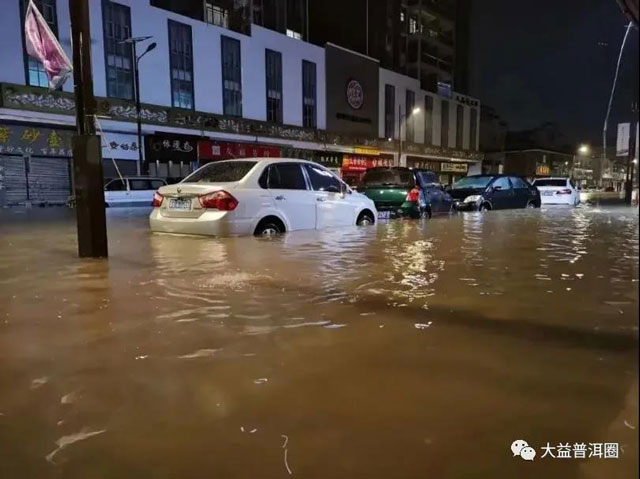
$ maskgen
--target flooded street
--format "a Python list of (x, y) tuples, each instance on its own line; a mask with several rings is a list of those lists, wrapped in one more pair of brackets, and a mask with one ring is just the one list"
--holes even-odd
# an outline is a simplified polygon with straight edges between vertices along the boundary
[[(0, 211), (0, 478), (382, 478), (633, 478), (638, 469), (638, 208), (582, 206), (576, 209), (551, 209), (474, 213), (429, 221), (395, 221), (371, 227), (296, 233), (273, 239), (238, 238), (220, 239), (150, 234), (145, 211), (109, 210), (110, 261), (77, 260), (73, 211)], [(620, 443), (620, 459), (542, 459), (546, 443)], [(516, 439), (526, 440), (538, 453), (532, 462), (513, 456), (509, 446)]]

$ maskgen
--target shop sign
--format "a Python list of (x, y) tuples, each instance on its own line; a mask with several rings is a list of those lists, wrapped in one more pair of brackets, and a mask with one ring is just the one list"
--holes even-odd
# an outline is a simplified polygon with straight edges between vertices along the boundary
[(440, 164), (441, 163), (427, 160), (419, 160), (407, 159), (407, 166), (411, 168), (420, 169), (425, 169), (435, 171), (440, 171)]
[(195, 161), (197, 158), (197, 144), (200, 137), (182, 135), (162, 134), (156, 134), (154, 135), (149, 135), (145, 137), (145, 156), (147, 161)]
[(279, 147), (267, 146), (257, 144), (239, 143), (204, 140), (198, 141), (198, 159), (201, 161), (206, 161), (241, 158), (276, 158), (281, 156), (281, 150)]
[(364, 147), (355, 147), (354, 149), (354, 153), (358, 155), (374, 155), (376, 156), (380, 155), (380, 151), (376, 149), (372, 148)]
[(353, 109), (358, 110), (363, 107), (364, 99), (364, 91), (362, 85), (357, 80), (353, 79), (348, 82), (346, 91), (347, 99), (348, 103)]
[(137, 160), (139, 157), (139, 148), (137, 136), (131, 135), (104, 132), (101, 136), (102, 146), (102, 155), (103, 159), (109, 159), (111, 158), (125, 160)]
[(550, 169), (549, 165), (543, 164), (539, 164), (536, 168), (536, 175), (539, 176), (548, 176), (550, 173)]
[(322, 165), (328, 168), (340, 169), (343, 163), (343, 153), (338, 153), (323, 151), (315, 151), (313, 157), (313, 161)]
[(460, 173), (466, 173), (468, 170), (468, 165), (465, 163), (456, 163), (443, 162), (441, 165), (441, 172)]
[(346, 155), (345, 153), (343, 161), (342, 170), (348, 172), (363, 172), (370, 168), (379, 167), (389, 167), (393, 166), (393, 160), (388, 158), (368, 157), (361, 155)]
[(24, 125), (0, 125), (0, 153), (19, 155), (27, 155), (59, 157), (71, 157), (73, 153), (73, 140), (74, 132), (71, 130), (58, 130), (49, 128)]

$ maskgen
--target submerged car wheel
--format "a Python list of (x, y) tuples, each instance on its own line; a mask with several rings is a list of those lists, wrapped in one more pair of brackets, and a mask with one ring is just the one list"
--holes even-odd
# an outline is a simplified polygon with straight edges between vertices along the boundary
[(535, 203), (531, 201), (526, 205), (527, 209), (535, 209), (536, 207)]
[(432, 215), (432, 213), (430, 209), (429, 208), (425, 208), (420, 211), (420, 218), (425, 219), (431, 219)]
[(362, 212), (359, 216), (356, 222), (357, 226), (367, 226), (372, 225), (376, 222), (375, 221), (372, 214), (368, 212)]
[(483, 212), (489, 211), (491, 209), (489, 205), (487, 203), (483, 203), (479, 208), (478, 211)]
[(254, 236), (267, 237), (271, 237), (279, 235), (285, 232), (284, 227), (279, 220), (274, 219), (266, 218), (259, 223), (256, 228), (254, 232)]

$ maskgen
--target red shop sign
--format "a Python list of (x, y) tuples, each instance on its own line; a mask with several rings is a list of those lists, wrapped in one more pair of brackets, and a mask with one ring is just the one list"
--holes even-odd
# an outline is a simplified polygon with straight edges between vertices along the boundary
[(377, 156), (355, 155), (349, 155), (345, 154), (343, 158), (342, 172), (364, 172), (368, 169), (376, 167), (388, 167), (393, 166), (393, 159), (383, 158)]
[(278, 147), (241, 143), (223, 142), (207, 140), (202, 140), (198, 142), (198, 159), (201, 161), (209, 161), (240, 158), (260, 158), (265, 157), (269, 158), (281, 156), (281, 149)]

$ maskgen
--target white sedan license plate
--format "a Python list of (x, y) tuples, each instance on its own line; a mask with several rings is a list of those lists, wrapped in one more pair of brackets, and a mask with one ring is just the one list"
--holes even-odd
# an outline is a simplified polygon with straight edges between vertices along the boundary
[(542, 194), (544, 196), (553, 196), (554, 192), (550, 191), (543, 191)]
[(390, 211), (379, 211), (378, 214), (378, 219), (389, 219), (390, 217)]
[(169, 207), (170, 209), (179, 210), (190, 210), (191, 208), (191, 201), (187, 199), (171, 199), (169, 203)]

